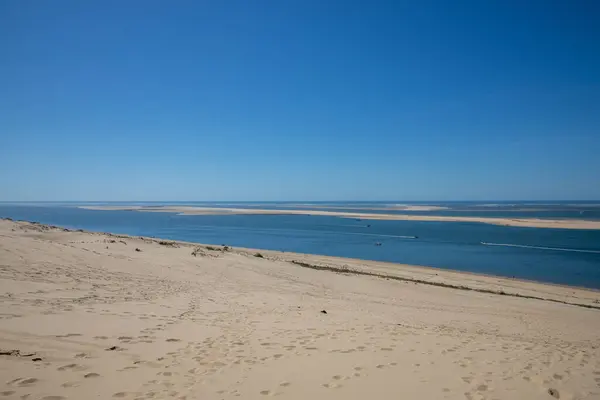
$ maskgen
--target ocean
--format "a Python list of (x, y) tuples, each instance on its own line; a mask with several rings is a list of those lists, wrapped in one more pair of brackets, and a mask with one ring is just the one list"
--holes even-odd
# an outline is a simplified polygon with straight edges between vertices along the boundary
[[(166, 213), (127, 211), (99, 211), (77, 208), (75, 203), (0, 204), (0, 217), (39, 222), (69, 228), (180, 240), (193, 242), (346, 257), (417, 265), (600, 289), (600, 230), (574, 230), (506, 227), (478, 223), (370, 220), (324, 216), (291, 215), (181, 215)], [(201, 205), (213, 207), (231, 207), (293, 209), (320, 209), (365, 212), (394, 212), (412, 214), (503, 217), (526, 218), (575, 218), (600, 219), (600, 204), (591, 202), (473, 203), (462, 202), (435, 204), (425, 204), (448, 207), (442, 210), (412, 212), (371, 210), (402, 202), (318, 203), (192, 203), (188, 202), (164, 203), (127, 203), (141, 205)]]

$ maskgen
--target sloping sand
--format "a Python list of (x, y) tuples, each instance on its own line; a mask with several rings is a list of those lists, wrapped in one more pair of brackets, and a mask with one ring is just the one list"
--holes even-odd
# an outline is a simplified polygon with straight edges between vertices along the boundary
[(552, 219), (518, 218), (469, 217), (457, 216), (411, 215), (403, 214), (384, 214), (314, 210), (285, 210), (238, 208), (219, 208), (188, 206), (82, 206), (78, 208), (93, 210), (119, 210), (149, 212), (163, 212), (178, 213), (184, 215), (225, 215), (229, 214), (244, 215), (303, 215), (330, 216), (346, 218), (356, 218), (370, 220), (403, 220), (445, 222), (460, 222), (483, 223), (495, 225), (522, 227), (570, 229), (586, 229), (591, 230), (600, 229), (600, 220)]
[[(260, 251), (264, 258), (254, 257), (254, 250), (215, 248), (143, 238), (66, 231), (41, 225), (0, 220), (0, 350), (0, 397), (8, 399), (266, 399), (274, 396), (283, 399), (600, 399), (600, 292), (401, 265), (276, 252)], [(522, 298), (515, 295), (548, 299)]]

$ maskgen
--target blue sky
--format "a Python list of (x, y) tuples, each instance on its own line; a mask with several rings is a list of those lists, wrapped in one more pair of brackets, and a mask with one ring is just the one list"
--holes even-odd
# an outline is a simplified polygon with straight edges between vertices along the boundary
[(50, 1), (6, 0), (0, 3), (0, 200), (373, 200), (600, 199), (600, 3), (593, 1), (274, 1)]

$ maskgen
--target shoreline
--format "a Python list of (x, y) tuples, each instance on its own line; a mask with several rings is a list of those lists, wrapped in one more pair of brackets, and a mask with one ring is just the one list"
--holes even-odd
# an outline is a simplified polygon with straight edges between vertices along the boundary
[(372, 220), (394, 220), (440, 222), (457, 222), (480, 223), (503, 226), (535, 228), (565, 229), (600, 230), (600, 221), (593, 220), (516, 218), (467, 217), (395, 214), (381, 214), (327, 211), (321, 210), (285, 210), (263, 209), (233, 208), (223, 208), (188, 206), (77, 206), (82, 209), (100, 211), (124, 211), (176, 213), (180, 215), (291, 215), (326, 216)]
[(600, 292), (584, 289), (398, 264), (274, 251), (214, 246), (153, 238), (67, 229), (48, 225), (3, 219), (0, 223), (0, 294), (2, 298), (0, 340), (1, 394), (8, 398), (63, 399), (97, 398), (262, 400), (275, 396), (282, 399), (361, 400), (367, 397), (386, 399), (401, 392), (415, 398), (459, 400), (464, 398), (595, 399), (600, 393)]
[[(289, 262), (303, 267), (338, 273), (352, 274), (404, 281), (418, 284), (444, 287), (448, 289), (474, 291), (494, 295), (527, 298), (535, 300), (556, 302), (576, 306), (600, 310), (600, 289), (496, 275), (429, 266), (343, 257), (265, 249), (209, 244), (156, 237), (138, 236), (110, 232), (92, 231), (81, 229), (72, 229), (56, 225), (44, 224), (38, 222), (0, 218), (0, 224), (4, 221), (52, 230), (137, 240), (141, 240), (147, 243), (157, 243), (167, 247), (173, 245), (192, 248), (206, 248), (212, 251), (222, 251), (225, 247), (230, 252), (247, 256), (253, 256), (258, 253), (266, 255), (272, 260)], [(552, 290), (540, 290), (544, 287), (553, 288), (563, 291), (565, 298), (573, 297), (566, 292), (587, 292), (585, 297), (588, 301), (584, 303), (575, 303), (554, 297)], [(536, 294), (516, 292), (507, 292), (503, 289), (510, 288), (516, 290), (530, 290), (532, 286), (537, 286), (535, 293), (552, 293), (549, 299)], [(481, 279), (487, 284), (493, 283), (494, 288), (483, 287), (477, 279)], [(418, 274), (419, 277), (403, 275), (407, 271)], [(318, 264), (301, 265), (306, 261), (317, 262)], [(468, 280), (471, 285), (464, 285), (462, 279)]]

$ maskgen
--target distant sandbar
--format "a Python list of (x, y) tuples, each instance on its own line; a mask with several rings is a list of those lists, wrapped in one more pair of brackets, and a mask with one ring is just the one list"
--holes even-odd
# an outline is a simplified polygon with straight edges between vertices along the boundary
[(503, 226), (568, 229), (582, 229), (595, 230), (600, 229), (600, 220), (551, 219), (519, 218), (520, 219), (508, 218), (450, 216), (415, 215), (364, 213), (316, 210), (287, 210), (265, 209), (235, 208), (224, 208), (189, 206), (83, 206), (79, 208), (91, 210), (116, 211), (168, 212), (183, 215), (302, 215), (329, 216), (370, 220), (402, 220), (444, 222), (466, 222), (483, 223)]

